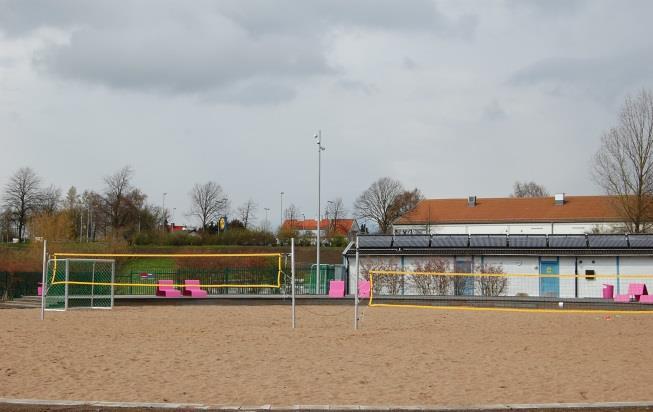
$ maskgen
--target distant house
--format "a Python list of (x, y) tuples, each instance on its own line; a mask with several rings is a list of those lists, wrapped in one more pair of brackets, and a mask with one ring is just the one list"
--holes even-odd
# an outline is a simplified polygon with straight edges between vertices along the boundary
[[(355, 219), (322, 219), (320, 223), (320, 236), (326, 238), (332, 236), (340, 236), (352, 239), (359, 231), (359, 225)], [(317, 220), (313, 219), (307, 219), (303, 220), (285, 220), (283, 224), (283, 230), (294, 230), (298, 232), (299, 236), (317, 237)]]
[(174, 233), (175, 232), (187, 232), (188, 230), (188, 228), (184, 225), (177, 225), (173, 223), (169, 223), (171, 224), (168, 224), (168, 232)]
[(559, 194), (552, 197), (524, 198), (478, 198), (472, 195), (467, 199), (430, 199), (419, 202), (415, 209), (395, 221), (393, 227), (393, 234), (585, 234), (599, 232), (604, 233), (624, 230), (624, 219), (619, 213), (615, 203), (615, 198), (610, 196), (569, 196)]

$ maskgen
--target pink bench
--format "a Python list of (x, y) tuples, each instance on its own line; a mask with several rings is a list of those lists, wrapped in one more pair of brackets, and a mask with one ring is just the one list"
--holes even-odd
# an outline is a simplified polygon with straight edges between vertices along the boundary
[(183, 295), (192, 297), (197, 298), (208, 297), (208, 292), (200, 288), (200, 280), (185, 280), (185, 287), (184, 285)]
[(38, 282), (37, 291), (37, 296), (42, 296), (43, 289), (42, 284), (42, 282)]
[(643, 303), (653, 303), (653, 297), (648, 297), (653, 295), (648, 295), (647, 289), (645, 284), (641, 283), (630, 283), (628, 289), (628, 293), (615, 295), (614, 300), (616, 302), (629, 302), (633, 301), (642, 302), (642, 298), (644, 298)]
[(174, 280), (159, 280), (158, 285), (156, 291), (156, 296), (169, 297), (182, 297), (182, 292), (174, 288), (172, 285), (174, 285)]
[(328, 296), (332, 298), (340, 298), (344, 297), (345, 282), (341, 280), (331, 280), (329, 283), (329, 292)]
[(639, 303), (648, 304), (653, 304), (653, 295), (641, 295), (640, 298)]
[(370, 282), (366, 280), (363, 280), (358, 282), (358, 294), (359, 298), (369, 298), (370, 296)]

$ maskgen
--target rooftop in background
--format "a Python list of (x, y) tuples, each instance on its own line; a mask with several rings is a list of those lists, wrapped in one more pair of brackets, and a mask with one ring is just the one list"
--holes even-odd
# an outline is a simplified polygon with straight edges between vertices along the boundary
[(556, 202), (556, 196), (532, 198), (478, 198), (468, 199), (429, 199), (419, 202), (415, 209), (398, 219), (394, 224), (401, 225), (418, 224), (467, 223), (510, 223), (533, 222), (620, 222), (624, 220), (619, 214), (615, 205), (615, 198), (611, 196), (564, 196), (564, 202)]
[[(357, 231), (357, 226), (354, 219), (338, 219), (335, 221), (331, 219), (323, 219), (320, 223), (320, 229), (323, 231), (329, 230), (332, 224), (335, 226), (335, 234), (345, 236), (349, 235), (352, 231)], [(302, 231), (317, 231), (317, 219), (308, 219), (304, 220), (285, 220), (282, 227), (286, 230), (291, 229)]]

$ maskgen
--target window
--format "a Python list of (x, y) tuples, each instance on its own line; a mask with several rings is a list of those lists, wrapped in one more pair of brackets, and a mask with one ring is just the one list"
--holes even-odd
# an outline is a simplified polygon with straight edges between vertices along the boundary
[(595, 274), (595, 270), (585, 270), (585, 279), (588, 280), (594, 280), (596, 279)]

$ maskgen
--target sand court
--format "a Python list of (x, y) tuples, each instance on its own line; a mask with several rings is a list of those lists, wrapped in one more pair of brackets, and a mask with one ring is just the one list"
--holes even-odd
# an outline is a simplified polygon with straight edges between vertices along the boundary
[(297, 329), (291, 330), (289, 306), (205, 306), (119, 307), (112, 310), (81, 310), (47, 314), (45, 322), (39, 321), (39, 310), (0, 310), (0, 397), (41, 399), (146, 402), (180, 402), (218, 404), (275, 404), (458, 405), (524, 403), (638, 401), (650, 399), (653, 378), (651, 341), (653, 337), (653, 315), (550, 314), (526, 313), (464, 312), (394, 308), (362, 308), (361, 330), (352, 330), (353, 310), (347, 306), (297, 306)]

